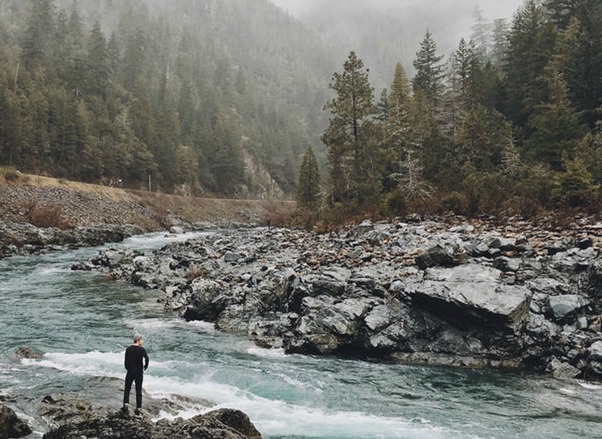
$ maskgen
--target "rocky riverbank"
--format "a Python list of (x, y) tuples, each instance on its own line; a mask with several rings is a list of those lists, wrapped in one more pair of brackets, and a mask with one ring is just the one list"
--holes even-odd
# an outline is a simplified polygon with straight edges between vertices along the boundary
[[(45, 396), (42, 400), (30, 402), (35, 408), (38, 421), (42, 421), (45, 432), (42, 439), (78, 439), (85, 438), (108, 439), (124, 438), (131, 439), (182, 439), (205, 438), (236, 439), (261, 439), (261, 435), (246, 415), (238, 410), (230, 409), (216, 409), (186, 420), (179, 418), (172, 421), (165, 419), (153, 422), (151, 418), (153, 413), (145, 411), (138, 415), (92, 404), (71, 395), (54, 394)], [(0, 403), (0, 439), (29, 437), (33, 432), (29, 425), (18, 417), (14, 410), (7, 405)], [(159, 409), (169, 412), (173, 411), (173, 406), (160, 401), (151, 401), (151, 410), (157, 414)]]
[(231, 226), (238, 224), (261, 224), (269, 220), (271, 216), (284, 216), (294, 208), (294, 203), (282, 201), (252, 200), (226, 200), (191, 198), (155, 193), (127, 191), (117, 188), (64, 181), (38, 176), (28, 176), (19, 173), (18, 181), (8, 182), (0, 176), (0, 258), (16, 255), (38, 254), (47, 251), (85, 246), (94, 246), (110, 242), (118, 242), (132, 235), (152, 231), (175, 229), (193, 229), (201, 221), (201, 228), (208, 222)]
[(549, 230), (516, 221), (503, 226), (481, 223), (458, 222), (454, 224), (434, 221), (373, 223), (368, 221), (343, 232), (324, 234), (281, 228), (259, 228), (221, 231), (183, 243), (173, 243), (149, 255), (134, 251), (105, 250), (92, 260), (78, 264), (74, 269), (100, 270), (143, 287), (162, 290), (166, 310), (180, 313), (185, 319), (214, 322), (218, 329), (247, 335), (262, 347), (285, 349), (289, 353), (375, 357), (385, 360), (480, 368), (484, 367), (550, 373), (558, 377), (602, 378), (602, 336), (600, 329), (602, 286), (602, 259), (599, 248), (602, 224), (584, 220), (568, 230)]

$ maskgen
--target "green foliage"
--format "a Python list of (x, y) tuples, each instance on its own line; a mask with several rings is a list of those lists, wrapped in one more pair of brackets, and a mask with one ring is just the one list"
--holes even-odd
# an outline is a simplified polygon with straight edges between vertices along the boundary
[(316, 157), (311, 146), (305, 152), (299, 174), (299, 182), (297, 188), (297, 202), (299, 208), (314, 211), (319, 207), (321, 200), (321, 178)]
[(584, 162), (579, 156), (571, 160), (563, 159), (563, 164), (565, 171), (558, 174), (553, 192), (553, 196), (554, 200), (562, 205), (567, 205), (573, 207), (584, 207), (590, 205), (595, 199), (600, 188), (592, 182), (592, 174), (588, 171)]
[(428, 29), (420, 45), (420, 50), (416, 55), (416, 59), (413, 64), (416, 70), (416, 74), (413, 81), (413, 88), (415, 93), (420, 93), (436, 104), (441, 97), (443, 86), (444, 67), (441, 63), (443, 56), (437, 54), (437, 46), (431, 34)]
[(344, 65), (342, 73), (335, 73), (330, 87), (335, 91), (336, 97), (326, 104), (325, 109), (330, 110), (332, 117), (322, 139), (328, 148), (330, 178), (328, 196), (331, 203), (343, 202), (359, 207), (367, 203), (373, 203), (378, 200), (380, 177), (379, 162), (377, 146), (380, 134), (374, 119), (376, 112), (373, 96), (373, 90), (368, 81), (368, 73), (362, 62), (352, 51)]
[(586, 164), (588, 172), (590, 172), (594, 183), (599, 185), (602, 184), (602, 122), (597, 125), (596, 129), (591, 132), (588, 132), (578, 144), (576, 148), (575, 156), (580, 158)]
[(452, 212), (459, 215), (465, 215), (469, 213), (470, 205), (470, 201), (469, 197), (465, 194), (457, 191), (454, 191), (444, 196), (441, 200), (441, 204), (447, 212)]
[(386, 213), (393, 216), (400, 215), (406, 212), (408, 207), (408, 203), (405, 194), (403, 190), (398, 188), (386, 194), (384, 198), (384, 205)]
[(526, 143), (529, 154), (546, 163), (554, 170), (561, 170), (561, 158), (563, 154), (572, 153), (576, 143), (584, 136), (584, 128), (579, 122), (579, 115), (568, 98), (567, 86), (562, 75), (553, 71), (548, 79), (549, 97), (547, 101), (538, 105), (529, 120), (529, 126), (533, 129), (533, 133)]
[(512, 194), (512, 188), (502, 174), (495, 172), (474, 172), (468, 175), (463, 183), (464, 187), (464, 193), (468, 196), (469, 202), (468, 213), (474, 215), (488, 212), (493, 213), (501, 210), (502, 202)]
[[(274, 186), (290, 195), (295, 194), (295, 175), (305, 144), (318, 144), (318, 129), (325, 125), (318, 103), (325, 100), (327, 88), (323, 80), (332, 65), (325, 61), (326, 46), (316, 38), (307, 37), (304, 28), (263, 0), (204, 2), (172, 1), (167, 9), (163, 0), (113, 2), (106, 0), (30, 0), (0, 5), (0, 162), (22, 170), (93, 182), (121, 181), (128, 187), (147, 188), (150, 178), (152, 190), (181, 191), (192, 194), (240, 195), (242, 187), (260, 187), (244, 165), (244, 156), (269, 173)], [(297, 40), (305, 44), (300, 51)]]

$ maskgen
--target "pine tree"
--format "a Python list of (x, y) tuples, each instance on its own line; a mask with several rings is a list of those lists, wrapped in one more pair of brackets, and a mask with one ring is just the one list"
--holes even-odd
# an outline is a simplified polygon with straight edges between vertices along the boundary
[(316, 157), (311, 147), (308, 147), (304, 155), (299, 174), (299, 180), (297, 188), (297, 198), (298, 207), (312, 211), (317, 210), (320, 204), (321, 196), (321, 178)]
[(55, 34), (54, 30), (55, 22), (55, 12), (52, 0), (31, 0), (31, 7), (32, 7), (24, 37), (22, 48), (22, 57), (25, 67), (30, 70), (37, 66), (41, 65), (44, 61), (49, 58), (52, 41), (49, 37)]
[(544, 70), (554, 49), (556, 34), (551, 24), (546, 21), (545, 11), (537, 0), (527, 0), (515, 16), (509, 38), (509, 48), (505, 58), (504, 72), (505, 76), (505, 87), (507, 98), (505, 113), (514, 123), (521, 127), (525, 126), (535, 107), (546, 98), (546, 84), (543, 80)]
[(555, 182), (555, 187), (553, 193), (553, 197), (562, 205), (568, 205), (574, 207), (581, 207), (590, 205), (594, 200), (600, 188), (594, 184), (592, 176), (581, 157), (577, 157), (571, 160), (563, 159), (563, 167), (565, 171), (560, 173)]
[(413, 87), (414, 93), (421, 93), (429, 99), (437, 106), (443, 90), (443, 86), (442, 82), (444, 75), (444, 67), (441, 63), (443, 56), (437, 54), (437, 46), (431, 34), (428, 30), (420, 44), (421, 49), (416, 55), (417, 57), (413, 64), (416, 70), (415, 76), (413, 80)]
[(479, 64), (477, 51), (472, 40), (467, 43), (462, 37), (457, 49), (450, 58), (448, 78), (448, 89), (445, 94), (443, 101), (444, 113), (441, 117), (445, 120), (446, 132), (453, 136), (456, 135), (465, 118), (467, 113), (478, 104), (480, 64)]
[[(404, 160), (418, 148), (412, 128), (413, 106), (413, 99), (411, 95), (409, 81), (402, 65), (398, 62), (395, 69), (387, 104), (388, 114), (384, 127), (385, 160), (384, 169), (384, 192), (390, 191), (399, 185), (400, 176), (403, 172)], [(420, 156), (414, 154), (415, 160)]]
[(555, 67), (564, 75), (567, 84), (570, 98), (579, 110), (584, 111), (583, 118), (593, 128), (598, 117), (598, 108), (602, 94), (602, 51), (600, 42), (602, 41), (602, 3), (597, 0), (546, 0), (544, 3), (550, 22), (555, 25), (560, 36), (554, 55), (559, 64)]
[(344, 65), (342, 73), (334, 73), (330, 88), (336, 92), (336, 97), (325, 105), (325, 109), (330, 110), (332, 115), (329, 125), (321, 138), (328, 148), (329, 168), (329, 198), (332, 203), (343, 202), (351, 202), (358, 206), (378, 200), (379, 187), (378, 152), (376, 146), (378, 141), (375, 124), (373, 120), (376, 112), (373, 96), (373, 91), (368, 79), (368, 71), (364, 69), (364, 64), (352, 51)]
[(91, 94), (103, 97), (106, 97), (108, 84), (110, 75), (110, 66), (109, 53), (105, 39), (98, 21), (96, 21), (93, 26), (88, 42), (87, 49), (87, 59), (86, 90)]
[(475, 22), (471, 29), (472, 30), (471, 39), (475, 44), (475, 49), (481, 60), (485, 60), (487, 58), (491, 48), (492, 32), (492, 24), (486, 20), (482, 9), (478, 5), (475, 6), (473, 15)]
[(547, 78), (549, 93), (549, 98), (536, 107), (535, 111), (529, 121), (529, 126), (534, 132), (526, 142), (527, 153), (533, 160), (545, 162), (554, 170), (562, 170), (562, 154), (571, 154), (576, 144), (584, 136), (584, 128), (579, 122), (579, 114), (573, 106), (568, 97), (566, 81), (560, 73), (552, 70)]
[(506, 19), (494, 19), (492, 27), (492, 48), (489, 57), (491, 63), (495, 66), (501, 66), (505, 56), (509, 49), (509, 25)]

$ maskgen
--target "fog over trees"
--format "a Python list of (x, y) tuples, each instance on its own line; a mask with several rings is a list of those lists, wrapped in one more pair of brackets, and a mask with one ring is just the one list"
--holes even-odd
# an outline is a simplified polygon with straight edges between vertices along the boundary
[(463, 37), (468, 40), (474, 32), (479, 20), (489, 24), (498, 19), (506, 19), (509, 23), (523, 0), (425, 0), (269, 0), (304, 23), (318, 32), (328, 43), (338, 46), (342, 57), (341, 63), (350, 51), (355, 51), (365, 62), (378, 86), (385, 86), (389, 79), (391, 67), (400, 61), (409, 73), (413, 73), (412, 61), (427, 28), (435, 39), (442, 54), (449, 55), (457, 48), (458, 41)]
[(297, 193), (301, 204), (335, 218), (368, 211), (397, 215), (407, 211), (454, 212), (473, 215), (504, 209), (524, 213), (565, 204), (599, 210), (602, 201), (602, 4), (599, 0), (526, 0), (519, 2), (451, 0), (417, 1), (345, 0), (1, 0), (0, 5), (0, 165), (56, 177), (145, 189), (152, 179), (152, 190), (204, 196), (293, 198)]

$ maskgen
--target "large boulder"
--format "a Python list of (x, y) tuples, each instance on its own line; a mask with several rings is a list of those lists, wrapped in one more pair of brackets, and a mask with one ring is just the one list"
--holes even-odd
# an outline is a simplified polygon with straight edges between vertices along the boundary
[[(163, 419), (154, 424), (145, 409), (141, 415), (136, 416), (128, 412), (116, 411), (106, 407), (96, 406), (68, 395), (47, 395), (40, 406), (40, 414), (48, 421), (49, 429), (42, 439), (80, 439), (86, 437), (100, 439), (188, 439), (207, 438), (240, 439), (260, 439), (261, 435), (245, 413), (233, 409), (220, 409), (185, 420), (178, 418), (172, 421)], [(169, 407), (162, 408), (169, 411)]]
[(502, 284), (500, 280), (501, 272), (497, 269), (485, 266), (471, 264), (450, 268), (429, 268), (426, 272), (424, 280), (408, 287), (408, 291), (414, 305), (437, 315), (458, 327), (483, 326), (490, 328), (515, 331), (523, 327), (528, 317), (531, 295), (528, 289), (522, 286), (513, 286)]

